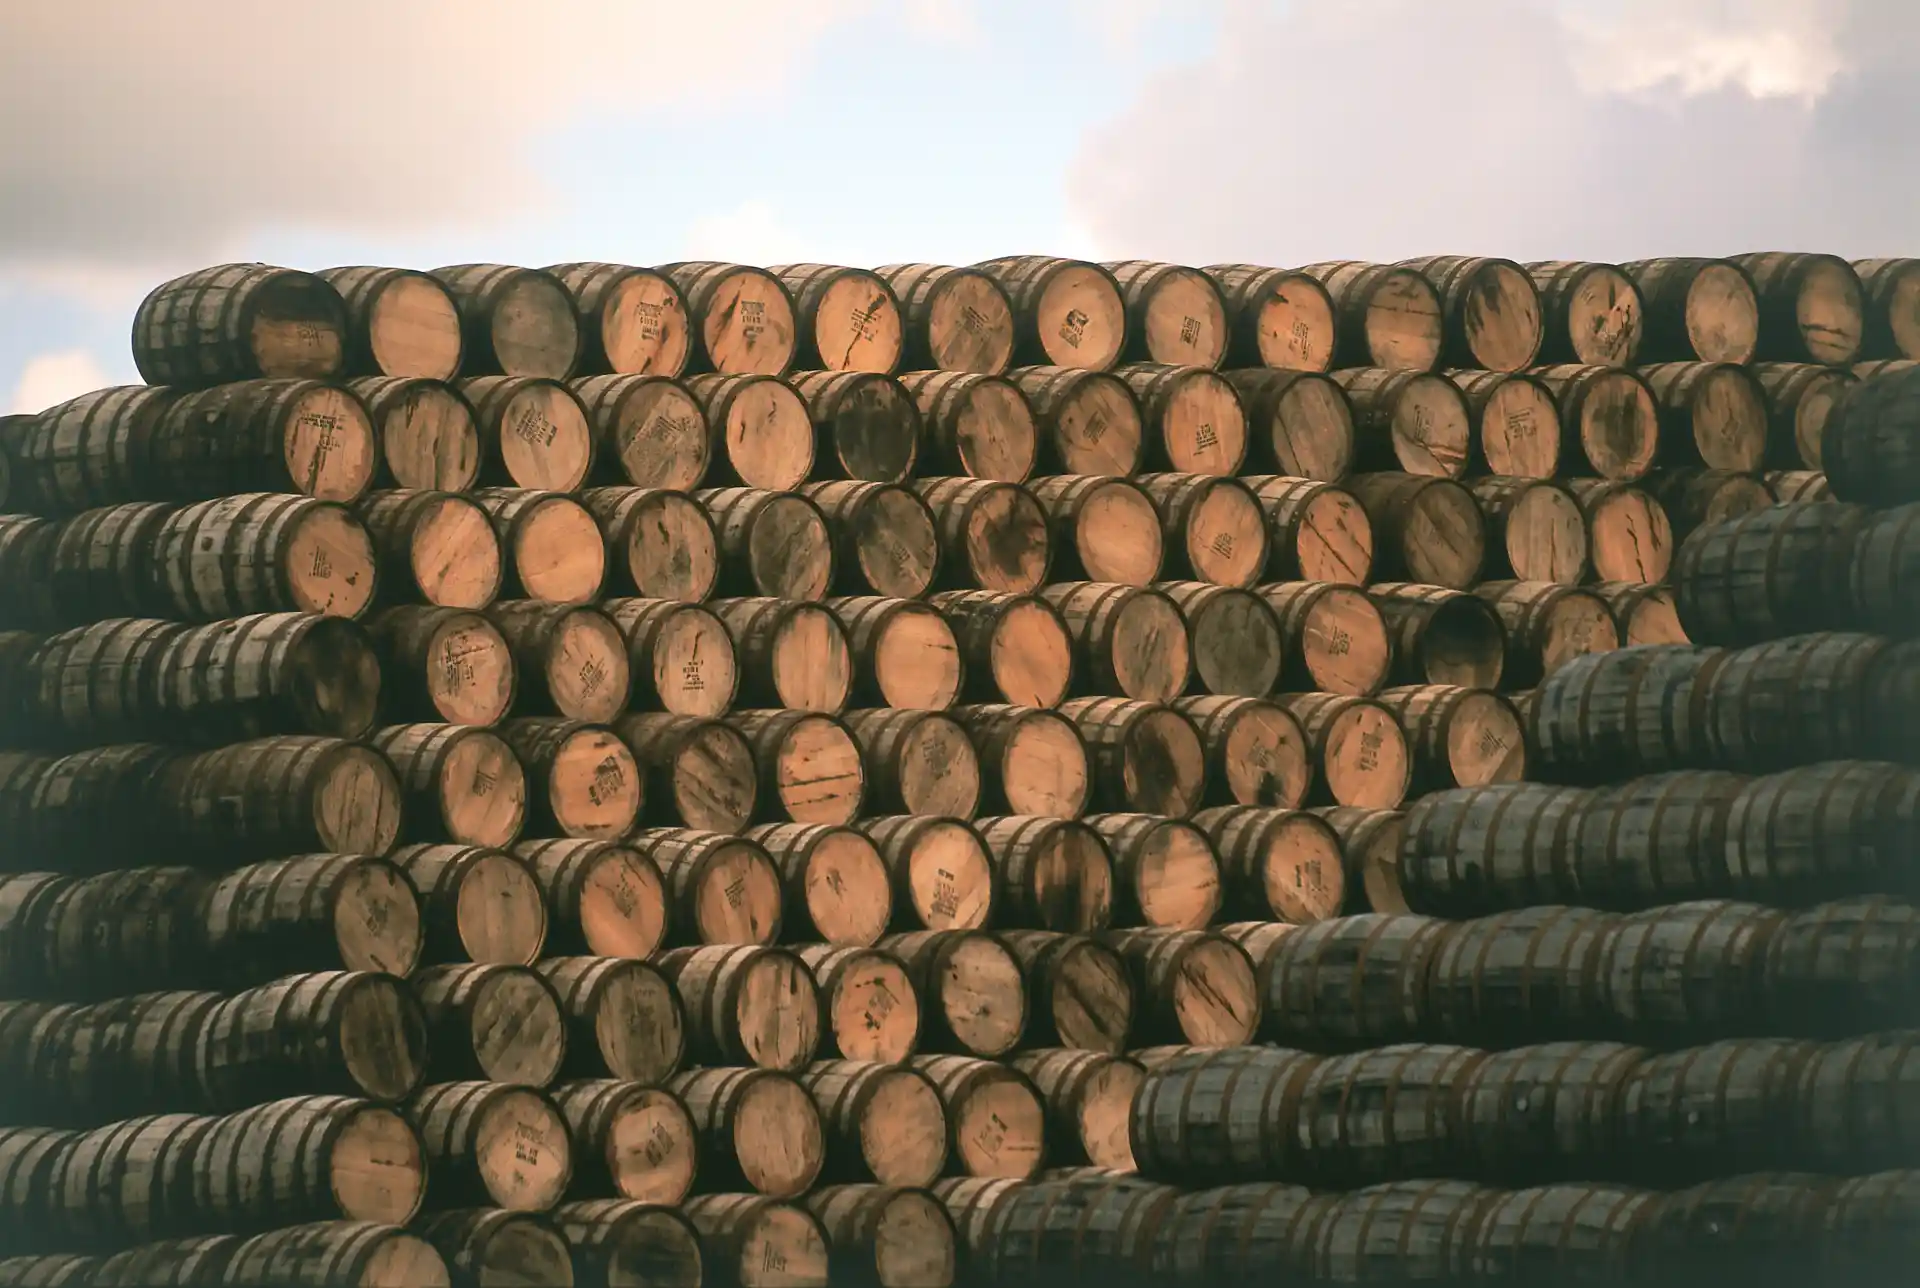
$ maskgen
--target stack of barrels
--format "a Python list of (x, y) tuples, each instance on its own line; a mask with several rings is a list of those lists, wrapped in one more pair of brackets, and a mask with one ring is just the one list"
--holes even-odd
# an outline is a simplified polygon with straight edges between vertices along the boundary
[(1764, 1276), (1867, 1261), (1920, 1205), (1915, 1135), (1896, 1107), (1920, 1071), (1906, 1037), (1920, 929), (1902, 894), (1911, 770), (1838, 756), (1904, 757), (1903, 598), (1908, 420), (1920, 413), (1920, 263), (1761, 255), (1614, 266), (1459, 258), (1278, 268), (1012, 258), (967, 267), (683, 264), (209, 269), (157, 287), (132, 327), (142, 386), (102, 389), (0, 431), (0, 1284), (877, 1284), (893, 1288), (1105, 1278), (1202, 1284), (1255, 1272), (1340, 1282), (1578, 1275), (1679, 1283), (1737, 1253)]

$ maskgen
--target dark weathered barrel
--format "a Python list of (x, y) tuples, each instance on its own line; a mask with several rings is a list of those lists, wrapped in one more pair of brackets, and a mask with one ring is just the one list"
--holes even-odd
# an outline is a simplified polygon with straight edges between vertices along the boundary
[(663, 878), (651, 860), (630, 848), (610, 841), (568, 838), (522, 841), (513, 851), (533, 875), (548, 911), (550, 935), (544, 947), (550, 955), (584, 954), (592, 956), (644, 960), (653, 956), (668, 935), (668, 915)]
[(782, 876), (783, 931), (790, 941), (818, 940), (832, 945), (869, 947), (885, 933), (892, 910), (891, 881), (884, 859), (871, 839), (851, 827), (822, 824), (782, 823), (749, 828), (744, 836), (764, 848)]
[(1139, 1173), (1157, 1180), (1199, 1188), (1265, 1180), (1296, 1171), (1300, 1147), (1295, 1136), (1301, 1091), (1308, 1077), (1322, 1062), (1320, 1057), (1269, 1047), (1233, 1047), (1213, 1049), (1173, 1049), (1170, 1060), (1147, 1064), (1147, 1074), (1133, 1104), (1130, 1136)]
[(1816, 1237), (1838, 1185), (1831, 1177), (1785, 1172), (1760, 1172), (1720, 1180), (1657, 1196), (1632, 1237), (1629, 1272), (1634, 1280), (1678, 1284), (1731, 1281), (1780, 1288), (1818, 1280), (1821, 1241)]
[(948, 1288), (955, 1283), (961, 1261), (953, 1221), (939, 1201), (925, 1190), (861, 1184), (828, 1187), (814, 1192), (805, 1200), (810, 1211), (818, 1218), (830, 1244), (829, 1266), (854, 1282), (875, 1284), (876, 1288)]
[(147, 384), (194, 388), (259, 378), (299, 377), (327, 379), (339, 374), (348, 360), (348, 313), (338, 291), (320, 276), (255, 262), (211, 266), (163, 283), (144, 297), (133, 320), (132, 345), (136, 365)]
[(1370, 366), (1428, 371), (1440, 362), (1443, 342), (1442, 306), (1439, 293), (1427, 278), (1411, 268), (1351, 261), (1331, 261), (1303, 266), (1302, 271), (1322, 283), (1334, 303), (1336, 318), (1335, 368)]
[(1869, 514), (1854, 538), (1849, 594), (1851, 611), (1861, 626), (1903, 639), (1920, 633), (1920, 613), (1911, 608), (1913, 578), (1920, 573), (1920, 506), (1907, 505)]
[(1436, 586), (1379, 582), (1368, 587), (1368, 595), (1379, 609), (1394, 640), (1392, 679), (1403, 684), (1452, 684), (1468, 687), (1492, 688), (1498, 686), (1504, 665), (1505, 629), (1494, 610), (1473, 595)]
[(434, 1182), (433, 1210), (480, 1206), (535, 1212), (551, 1209), (566, 1191), (572, 1170), (571, 1145), (565, 1119), (548, 1094), (531, 1087), (473, 1081), (441, 1083), (422, 1088), (406, 1105), (407, 1116), (422, 1139)]
[(1861, 283), (1863, 318), (1861, 356), (1870, 359), (1920, 359), (1920, 268), (1913, 259), (1897, 258), (1854, 260), (1852, 266)]
[(225, 1113), (291, 1096), (310, 1094), (360, 1096), (391, 1104), (412, 1094), (424, 1075), (427, 1037), (424, 1017), (405, 984), (390, 976), (361, 972), (326, 972), (291, 976), (230, 997), (205, 1016), (193, 1059), (197, 1065), (197, 1108)]
[(1269, 1040), (1308, 1048), (1343, 1049), (1414, 1038), (1428, 1030), (1427, 982), (1430, 965), (1449, 928), (1448, 923), (1417, 915), (1363, 914), (1297, 927), (1230, 927), (1225, 931), (1249, 949), (1259, 969), (1264, 1006), (1262, 1032)]
[(1584, 363), (1631, 367), (1641, 344), (1644, 326), (1642, 298), (1630, 275), (1615, 265), (1575, 261), (1532, 262), (1526, 266), (1540, 295), (1543, 332), (1539, 360), (1546, 363)]
[(1578, 657), (1616, 650), (1621, 645), (1611, 609), (1598, 596), (1577, 587), (1541, 581), (1486, 581), (1476, 587), (1474, 594), (1495, 609), (1505, 630), (1507, 649), (1501, 680), (1510, 687), (1528, 687)]
[(172, 617), (189, 620), (221, 620), (249, 612), (302, 611), (357, 618), (373, 600), (376, 586), (376, 554), (366, 529), (343, 507), (311, 498), (267, 493), (245, 493), (181, 508), (169, 515), (152, 539), (154, 603)]
[(1015, 340), (1015, 321), (1011, 300), (992, 276), (977, 269), (919, 263), (883, 265), (873, 272), (893, 290), (904, 320), (900, 365), (913, 374), (926, 375), (930, 369), (946, 372), (998, 375), (1011, 364)]
[(1353, 368), (1334, 371), (1331, 377), (1343, 387), (1353, 410), (1355, 431), (1354, 466), (1365, 471), (1401, 470), (1426, 477), (1457, 478), (1465, 471), (1471, 455), (1473, 417), (1467, 398), (1456, 385), (1443, 376), (1429, 372), (1386, 368)]
[(1474, 1236), (1488, 1207), (1501, 1194), (1460, 1180), (1420, 1180), (1377, 1185), (1338, 1199), (1310, 1235), (1312, 1274), (1322, 1282), (1470, 1282)]
[[(408, 976), (422, 956), (422, 921), (417, 897), (402, 872), (386, 861), (351, 855), (311, 855), (250, 865), (224, 875), (206, 890), (200, 914), (207, 962), (203, 976), (231, 987), (251, 986), (305, 970), (361, 970)], [(48, 906), (50, 916), (62, 906), (56, 901)]]
[(373, 749), (329, 738), (283, 735), (165, 761), (150, 784), (159, 836), (200, 863), (248, 860), (311, 852), (386, 854), (392, 849), (399, 830), (402, 795), (395, 773)]
[(1400, 881), (1400, 853), (1407, 826), (1407, 815), (1400, 810), (1380, 810), (1346, 806), (1327, 806), (1309, 812), (1332, 828), (1337, 838), (1344, 878), (1343, 903), (1328, 913), (1403, 913), (1410, 910)]
[(761, 268), (711, 261), (691, 261), (658, 266), (681, 292), (689, 312), (693, 351), (687, 367), (691, 371), (780, 375), (792, 365), (798, 341), (794, 301), (777, 276)]
[(1221, 933), (1157, 928), (1111, 931), (1103, 939), (1127, 963), (1136, 999), (1130, 1046), (1176, 1043), (1200, 1047), (1233, 1047), (1249, 1043), (1258, 1029), (1263, 1006), (1253, 961), (1246, 949)]
[(756, 844), (733, 836), (685, 828), (640, 829), (630, 840), (630, 846), (652, 860), (666, 881), (671, 900), (669, 917), (670, 941), (682, 944), (767, 944), (778, 939), (781, 921), (780, 875), (763, 849)]
[(1749, 782), (1732, 804), (1725, 861), (1734, 894), (1786, 907), (1852, 894), (1911, 889), (1901, 856), (1910, 852), (1920, 778), (1912, 769), (1878, 762), (1844, 761), (1790, 770)]
[(976, 588), (1005, 593), (1031, 593), (1045, 580), (1051, 556), (1046, 512), (1020, 485), (968, 478), (918, 479), (913, 487), (931, 513), (932, 525), (939, 535), (940, 585), (954, 589)]
[(1559, 459), (1564, 472), (1589, 473), (1615, 482), (1642, 478), (1653, 466), (1659, 443), (1660, 415), (1658, 402), (1648, 381), (1631, 369), (1611, 366), (1567, 364), (1535, 368), (1528, 374), (1554, 393), (1558, 403), (1561, 440)]
[(888, 376), (865, 370), (804, 371), (789, 378), (790, 385), (805, 402), (817, 436), (814, 476), (897, 483), (912, 474), (921, 433), (921, 418), (913, 395), (899, 382)]
[(449, 1266), (431, 1244), (390, 1224), (354, 1221), (313, 1223), (281, 1229), (246, 1240), (234, 1249), (217, 1282), (224, 1284), (276, 1283), (296, 1285), (408, 1283), (427, 1288), (445, 1288), (453, 1282)]
[(778, 949), (739, 944), (673, 949), (659, 957), (659, 966), (675, 988), (685, 1011), (691, 1060), (701, 1064), (751, 1066), (790, 1072), (810, 1063), (820, 1043), (820, 994), (804, 963), (794, 954)]
[(1820, 1049), (1815, 1044), (1772, 1039), (1727, 1041), (1642, 1059), (1628, 1075), (1618, 1093), (1623, 1171), (1666, 1184), (1795, 1163), (1790, 1134), (1780, 1131), (1795, 1113), (1799, 1078), (1808, 1060)]
[(1578, 657), (1544, 679), (1532, 698), (1530, 758), (1536, 773), (1553, 782), (1609, 782), (1630, 774), (1705, 767), (1712, 763), (1705, 698), (1714, 670), (1725, 662), (1727, 650), (1679, 645), (1647, 645)]
[(1643, 298), (1645, 325), (1641, 359), (1648, 362), (1689, 361), (1745, 363), (1755, 357), (1761, 325), (1759, 296), (1746, 270), (1731, 260), (1692, 258), (1662, 258), (1624, 263), (1620, 267), (1633, 279)]
[(65, 999), (105, 998), (124, 993), (131, 981), (141, 981), (153, 988), (180, 988), (194, 982), (200, 971), (187, 960), (199, 956), (203, 932), (200, 911), (211, 882), (191, 867), (167, 867), (115, 871), (66, 883), (49, 891), (18, 934), (17, 958), (34, 958), (42, 995)]
[(762, 596), (813, 601), (825, 597), (833, 580), (834, 550), (830, 529), (818, 506), (799, 494), (746, 488), (724, 488), (699, 491), (692, 496), (707, 510), (716, 531), (721, 559), (715, 590), (726, 596)]
[(1374, 570), (1383, 579), (1401, 578), (1429, 585), (1463, 589), (1479, 579), (1486, 550), (1485, 526), (1471, 492), (1451, 480), (1400, 473), (1378, 473), (1354, 476), (1348, 488), (1365, 509), (1375, 537)]
[(1431, 1031), (1452, 1041), (1499, 1049), (1534, 1041), (1578, 1038), (1607, 1028), (1599, 996), (1599, 968), (1607, 937), (1617, 923), (1613, 916), (1583, 908), (1540, 906), (1468, 920), (1450, 929), (1431, 963), (1428, 990)]
[(560, 380), (517, 376), (481, 376), (460, 381), (458, 388), (473, 407), (482, 443), (482, 480), (496, 485), (569, 492), (585, 483), (593, 470), (597, 438), (581, 400)]
[(1586, 891), (1571, 872), (1575, 839), (1593, 796), (1584, 790), (1527, 783), (1508, 784), (1438, 792), (1411, 803), (1399, 866), (1399, 887), (1412, 908), (1424, 914), (1465, 917), (1524, 906), (1586, 900)]
[(481, 1209), (469, 1209), (430, 1216), (420, 1223), (421, 1235), (436, 1248), (459, 1283), (491, 1282), (500, 1277), (523, 1276), (530, 1282), (541, 1282), (571, 1288), (574, 1282), (572, 1258), (566, 1239), (542, 1217), (531, 1213)]
[(1113, 374), (1064, 366), (1022, 366), (1007, 373), (1026, 400), (1039, 428), (1039, 463), (1046, 472), (1085, 475), (1127, 476), (1140, 470), (1146, 455), (1145, 432), (1140, 408), (1128, 384)]
[(1838, 404), (1859, 378), (1843, 369), (1808, 363), (1759, 363), (1751, 369), (1761, 383), (1768, 407), (1768, 435), (1766, 464), (1776, 469), (1819, 470), (1822, 466), (1822, 446), (1826, 424)]
[(1459, 1166), (1464, 1136), (1455, 1103), (1460, 1085), (1486, 1057), (1486, 1052), (1452, 1045), (1401, 1044), (1330, 1058), (1317, 1065), (1305, 1079), (1298, 1108), (1299, 1178), (1324, 1187), (1345, 1189), (1449, 1173)]
[(1012, 302), (1016, 325), (1016, 362), (1106, 371), (1118, 360), (1127, 339), (1127, 308), (1114, 274), (1096, 264), (1039, 256), (1012, 256), (983, 262), (973, 266), (994, 279)]
[(1254, 805), (1294, 808), (1304, 802), (1313, 775), (1311, 752), (1299, 721), (1278, 704), (1263, 699), (1207, 696), (1177, 699), (1173, 707), (1193, 722), (1201, 737), (1207, 763), (1207, 777), (1202, 802), (1213, 806)]
[(1439, 256), (1403, 261), (1402, 266), (1417, 270), (1433, 284), (1442, 302), (1444, 325), (1443, 355), (1452, 365), (1510, 372), (1532, 365), (1544, 339), (1540, 295), (1529, 272), (1514, 261), (1463, 256)]
[(1920, 959), (1920, 913), (1904, 901), (1886, 896), (1861, 896), (1834, 901), (1791, 913), (1769, 942), (1764, 971), (1767, 1008), (1775, 1031), (1800, 1035), (1841, 1037), (1906, 1023), (1914, 1013), (1915, 962)]
[(719, 1194), (698, 1197), (685, 1205), (686, 1215), (699, 1237), (703, 1279), (689, 1280), (738, 1288), (826, 1288), (832, 1266), (827, 1235), (819, 1221), (800, 1205), (748, 1194)]
[(1859, 506), (1827, 503), (1772, 507), (1699, 529), (1681, 548), (1672, 575), (1681, 620), (1691, 640), (1732, 645), (1756, 643), (1806, 630), (1845, 629), (1851, 622), (1848, 573), (1853, 546), (1867, 516)]
[(434, 269), (433, 274), (452, 294), (459, 310), (464, 341), (463, 370), (470, 375), (534, 376), (560, 380), (572, 375), (582, 355), (583, 337), (572, 297), (560, 279), (547, 271), (492, 264), (467, 264)]
[(662, 970), (630, 957), (549, 957), (534, 968), (556, 996), (568, 1029), (562, 1075), (572, 1077), (609, 1077), (652, 1087), (661, 1083), (679, 1067), (685, 1050), (685, 1027), (678, 999)]
[(1659, 1199), (1655, 1193), (1610, 1185), (1566, 1184), (1489, 1193), (1472, 1237), (1472, 1266), (1477, 1273), (1520, 1282), (1557, 1282), (1563, 1280), (1592, 1283), (1627, 1282), (1633, 1236)]
[(1729, 814), (1747, 779), (1717, 770), (1694, 770), (1654, 775), (1593, 793), (1583, 807), (1571, 851), (1564, 857), (1567, 896), (1589, 906), (1634, 909), (1724, 895), (1731, 889), (1726, 860)]
[(663, 375), (630, 374), (589, 376), (569, 383), (587, 414), (596, 440), (598, 478), (605, 483), (680, 490), (696, 489), (706, 478), (715, 446), (704, 408), (683, 383)]
[(1138, 702), (1120, 698), (1073, 699), (1062, 706), (1062, 713), (1075, 723), (1088, 750), (1093, 771), (1092, 807), (1102, 811), (1135, 811), (1180, 816), (1190, 813), (1200, 801), (1206, 778), (1205, 750), (1194, 724), (1179, 712), (1153, 702)]
[(1824, 632), (1790, 637), (1731, 651), (1705, 684), (1705, 717), (1712, 762), (1719, 767), (1757, 772), (1855, 755), (1876, 743), (1873, 679), (1876, 670), (1894, 661), (1881, 637), (1837, 632)]
[(1165, 553), (1159, 515), (1150, 497), (1133, 482), (1119, 478), (1061, 475), (1035, 480), (1027, 489), (1048, 515), (1052, 559), (1050, 569), (1056, 580), (1079, 580), (1144, 586), (1158, 579)]
[(461, 368), (466, 353), (457, 303), (447, 287), (430, 274), (399, 268), (348, 266), (322, 270), (315, 275), (337, 290), (345, 306), (344, 371), (365, 376), (451, 380)]
[(589, 1282), (658, 1284), (662, 1288), (701, 1288), (705, 1274), (699, 1237), (692, 1223), (676, 1209), (658, 1203), (621, 1199), (586, 1200), (562, 1203), (550, 1215), (574, 1252), (580, 1277), (594, 1276)]
[(1212, 476), (1237, 473), (1246, 459), (1249, 429), (1246, 411), (1234, 384), (1209, 368), (1134, 361), (1115, 370), (1131, 387), (1141, 411), (1146, 435), (1146, 467)]
[(1920, 1202), (1920, 1170), (1891, 1170), (1847, 1180), (1825, 1194), (1820, 1271), (1830, 1282), (1896, 1285), (1910, 1261)]
[(1039, 429), (1025, 395), (1017, 385), (1002, 376), (958, 371), (907, 371), (900, 376), (901, 382), (914, 397), (922, 416), (922, 465), (927, 473), (958, 475), (1015, 483), (1024, 482), (1032, 473), (1039, 450)]
[(687, 304), (674, 282), (660, 270), (603, 262), (576, 262), (549, 266), (545, 271), (559, 280), (572, 299), (583, 342), (578, 369), (586, 373), (630, 373), (676, 377), (686, 368), (693, 348)]
[(979, 820), (975, 830), (991, 856), (995, 883), (995, 921), (1004, 926), (1075, 932), (1097, 931), (1108, 925), (1112, 916), (1113, 870), (1105, 844), (1097, 832), (1074, 820), (1010, 816)]
[(1153, 1271), (1182, 1283), (1209, 1283), (1311, 1275), (1312, 1234), (1339, 1197), (1313, 1194), (1303, 1187), (1275, 1182), (1257, 1182), (1188, 1193), (1179, 1198), (1157, 1230)]
[(1902, 371), (1877, 376), (1851, 391), (1830, 416), (1822, 436), (1822, 464), (1836, 496), (1845, 501), (1877, 505), (1899, 505), (1920, 497), (1920, 465), (1909, 446), (1914, 390), (1920, 387), (1919, 367), (1909, 363)]
[(524, 965), (538, 959), (548, 931), (548, 916), (540, 885), (527, 863), (507, 852), (460, 845), (409, 845), (394, 852), (393, 859), (420, 898), (427, 934), (427, 960), (435, 962), (467, 962)]
[(1192, 643), (1195, 688), (1205, 692), (1222, 695), (1259, 696), (1271, 692), (1280, 680), (1284, 650), (1281, 626), (1269, 604), (1255, 593), (1202, 582), (1174, 581), (1157, 583), (1155, 588), (1172, 599), (1179, 609)]
[(1658, 908), (1624, 917), (1606, 943), (1601, 964), (1601, 996), (1615, 1029), (1625, 1035), (1668, 1046), (1675, 1040), (1699, 1041), (1763, 1031), (1762, 965), (1768, 944), (1785, 915), (1756, 905), (1721, 901), (1698, 901)]
[(1202, 269), (1225, 298), (1230, 335), (1226, 351), (1227, 365), (1239, 368), (1283, 369), (1317, 373), (1327, 371), (1334, 361), (1337, 319), (1334, 302), (1326, 287), (1306, 271), (1246, 264), (1214, 264)]
[(791, 489), (807, 478), (816, 461), (816, 434), (806, 400), (789, 385), (766, 374), (719, 375), (692, 376), (684, 383), (704, 412), (710, 438), (708, 482), (774, 490)]

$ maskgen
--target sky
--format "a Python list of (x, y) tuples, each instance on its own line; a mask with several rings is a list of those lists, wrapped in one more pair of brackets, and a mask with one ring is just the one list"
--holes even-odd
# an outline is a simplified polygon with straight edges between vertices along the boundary
[(290, 265), (617, 262), (967, 262), (1012, 253), (1280, 264), (1453, 253), (1618, 260), (1657, 255), (1818, 249), (1851, 256), (1920, 253), (1920, 6), (1898, 0), (548, 0), (332, 0), (320, 7), (225, 0), (10, 0), (0, 7), (0, 411), (33, 411), (98, 386), (135, 380), (126, 337), (137, 302), (158, 281), (205, 264), (250, 259)]

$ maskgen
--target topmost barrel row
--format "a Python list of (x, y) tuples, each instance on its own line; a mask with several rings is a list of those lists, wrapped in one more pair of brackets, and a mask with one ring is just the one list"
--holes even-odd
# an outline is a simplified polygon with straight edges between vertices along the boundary
[(1292, 270), (1231, 263), (1199, 269), (1139, 260), (1103, 264), (1024, 255), (963, 267), (908, 263), (869, 270), (811, 263), (759, 268), (719, 262), (684, 262), (653, 268), (584, 262), (534, 269), (474, 263), (431, 271), (347, 266), (314, 274), (257, 263), (213, 266), (160, 285), (144, 301), (133, 320), (133, 356), (146, 382), (192, 388), (263, 377), (518, 375), (561, 379), (578, 374), (784, 373), (791, 369), (862, 370), (940, 369), (998, 374), (1019, 363), (1106, 370), (1124, 361), (1322, 371), (1342, 367), (1523, 369), (1538, 363), (1805, 362), (1842, 366), (1861, 358), (1920, 359), (1920, 259), (1844, 260), (1821, 254), (1758, 253), (1723, 259), (1667, 258), (1620, 264), (1440, 256), (1387, 265), (1335, 260)]

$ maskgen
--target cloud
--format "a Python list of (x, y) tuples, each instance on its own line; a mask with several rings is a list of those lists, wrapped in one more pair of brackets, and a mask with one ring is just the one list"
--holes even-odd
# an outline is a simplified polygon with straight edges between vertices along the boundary
[(805, 262), (839, 262), (822, 256), (819, 247), (809, 245), (783, 224), (773, 207), (765, 200), (753, 199), (731, 209), (697, 218), (689, 229), (681, 258), (692, 260), (714, 260), (759, 265)]
[(30, 359), (23, 369), (12, 398), (11, 412), (17, 414), (34, 414), (88, 392), (110, 385), (114, 382), (93, 354), (87, 350), (75, 349), (42, 354)]
[(1621, 259), (1663, 254), (1723, 254), (1758, 249), (1823, 249), (1856, 256), (1920, 251), (1910, 212), (1920, 207), (1920, 174), (1910, 162), (1920, 133), (1920, 83), (1907, 72), (1920, 48), (1920, 6), (1900, 0), (1618, 0), (1604, 10), (1577, 0), (1362, 0), (1285, 6), (1235, 0), (1211, 57), (1147, 82), (1132, 107), (1085, 138), (1068, 180), (1072, 211), (1110, 256), (1295, 263), (1331, 258), (1394, 259), (1440, 252)]

